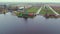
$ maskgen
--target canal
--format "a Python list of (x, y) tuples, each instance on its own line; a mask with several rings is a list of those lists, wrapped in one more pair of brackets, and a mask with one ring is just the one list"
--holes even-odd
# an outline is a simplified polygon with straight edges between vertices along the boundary
[(0, 14), (0, 34), (53, 34), (54, 33), (55, 34), (60, 33), (60, 18), (55, 19), (57, 18), (51, 18), (47, 19), (44, 17), (40, 15), (35, 16), (37, 17), (32, 18), (28, 18), (27, 20), (23, 18), (18, 18), (18, 17), (13, 15), (9, 12), (7, 13), (4, 15), (5, 14)]

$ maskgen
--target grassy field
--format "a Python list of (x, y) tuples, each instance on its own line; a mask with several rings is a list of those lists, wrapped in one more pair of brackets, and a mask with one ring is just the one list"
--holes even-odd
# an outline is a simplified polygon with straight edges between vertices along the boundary
[(60, 6), (54, 7), (56, 6), (53, 7), (52, 5), (52, 7), (56, 12), (60, 14)]
[(41, 15), (45, 15), (46, 13), (51, 14), (55, 14), (48, 8), (46, 8), (42, 7), (42, 9), (40, 13)]
[(26, 10), (28, 11), (26, 12), (33, 13), (31, 12), (36, 13), (40, 7), (32, 7)]

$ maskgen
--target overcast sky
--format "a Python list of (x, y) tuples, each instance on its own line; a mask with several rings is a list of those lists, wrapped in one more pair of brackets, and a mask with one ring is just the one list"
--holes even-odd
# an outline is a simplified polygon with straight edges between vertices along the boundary
[(55, 2), (59, 3), (60, 1), (60, 0), (0, 0), (0, 2)]

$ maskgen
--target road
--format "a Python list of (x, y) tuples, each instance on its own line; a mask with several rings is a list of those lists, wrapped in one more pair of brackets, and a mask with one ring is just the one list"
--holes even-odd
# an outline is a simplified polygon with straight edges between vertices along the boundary
[(39, 14), (42, 8), (41, 6), (36, 13), (37, 14)]
[(49, 8), (57, 15), (59, 15), (57, 12), (48, 5)]

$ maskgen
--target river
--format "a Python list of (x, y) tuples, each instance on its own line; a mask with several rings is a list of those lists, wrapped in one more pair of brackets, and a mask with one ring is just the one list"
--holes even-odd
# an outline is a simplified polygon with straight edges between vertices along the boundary
[(35, 16), (37, 17), (32, 18), (28, 18), (27, 20), (23, 18), (18, 18), (18, 17), (13, 15), (9, 12), (7, 13), (4, 15), (5, 14), (0, 14), (0, 34), (56, 34), (60, 33), (60, 18), (54, 19), (56, 18), (51, 18), (47, 19), (40, 15)]

